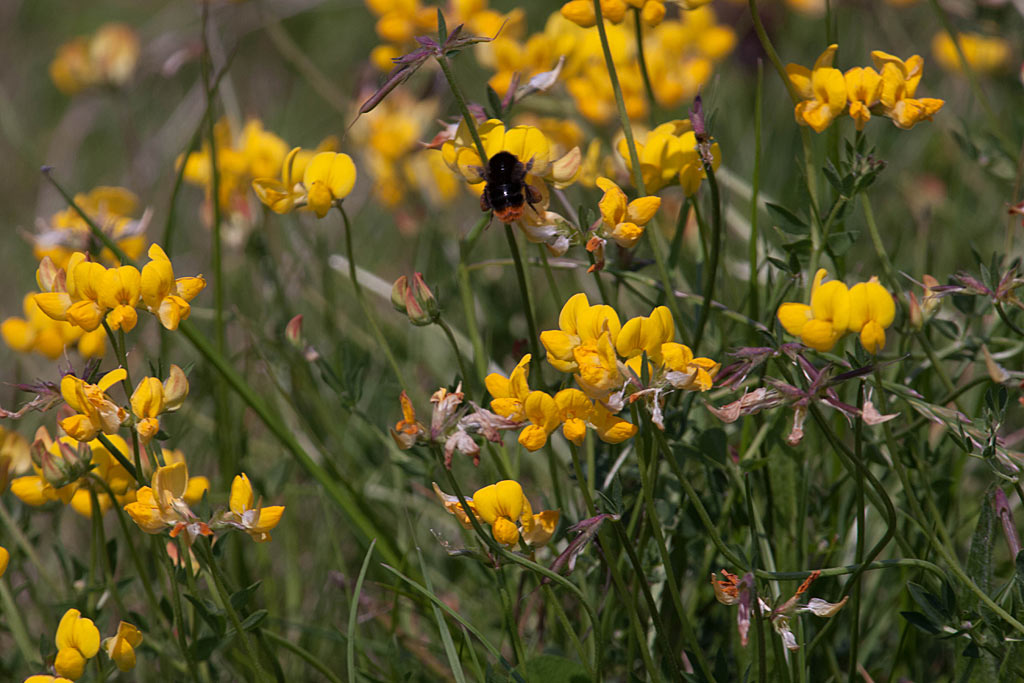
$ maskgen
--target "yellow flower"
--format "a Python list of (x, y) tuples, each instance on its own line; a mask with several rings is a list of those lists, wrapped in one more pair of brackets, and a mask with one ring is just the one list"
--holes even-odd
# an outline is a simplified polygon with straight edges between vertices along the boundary
[(252, 186), (259, 199), (275, 213), (284, 214), (292, 211), (296, 204), (304, 198), (305, 193), (299, 182), (300, 174), (295, 170), (296, 158), (302, 150), (298, 147), (291, 150), (285, 158), (280, 173), (280, 180), (273, 178), (255, 178), (252, 182)]
[[(1003, 70), (1007, 65), (1011, 56), (1010, 44), (1004, 39), (997, 36), (987, 36), (972, 32), (957, 34), (957, 39), (967, 63), (974, 72), (993, 73)], [(963, 71), (959, 56), (950, 34), (943, 31), (934, 36), (932, 43), (932, 51), (937, 61), (942, 68), (958, 73)]]
[(599, 203), (599, 207), (606, 236), (624, 248), (632, 248), (643, 234), (645, 225), (652, 219), (660, 206), (661, 198), (656, 196), (641, 197), (627, 203), (627, 196), (612, 180), (600, 176), (596, 181), (597, 186), (605, 192)]
[(787, 65), (786, 70), (791, 82), (803, 100), (796, 105), (794, 113), (798, 123), (809, 126), (819, 133), (823, 132), (837, 116), (843, 113), (847, 102), (847, 88), (843, 73), (832, 67), (834, 56), (838, 48), (838, 44), (832, 44), (817, 58), (812, 71), (800, 65), (792, 64)]
[(557, 418), (561, 422), (563, 433), (566, 439), (578, 446), (582, 445), (585, 438), (587, 426), (594, 409), (593, 403), (582, 391), (572, 388), (562, 390), (555, 394), (554, 399), (558, 412)]
[[(140, 219), (130, 217), (138, 208), (138, 197), (124, 187), (99, 186), (86, 193), (77, 193), (74, 198), (75, 204), (109, 237), (133, 260), (139, 257), (146, 243), (145, 233), (152, 213), (148, 208)], [(35, 259), (42, 261), (47, 255), (57, 267), (66, 269), (71, 256), (75, 251), (85, 252), (90, 250), (95, 241), (89, 226), (77, 210), (71, 206), (52, 215), (48, 223), (39, 220), (42, 229), (32, 236)], [(112, 251), (104, 247), (99, 253), (99, 261), (109, 265), (116, 264), (118, 260)]]
[[(678, 181), (687, 197), (696, 194), (702, 179), (706, 176), (697, 147), (697, 141), (689, 119), (671, 121), (659, 125), (645, 135), (637, 136), (636, 145), (642, 178), (647, 192), (655, 192)], [(620, 138), (617, 144), (618, 151), (628, 169), (632, 172), (632, 164), (625, 138)], [(713, 142), (711, 149), (713, 169), (717, 169), (721, 162), (720, 146)]]
[(857, 130), (863, 130), (866, 123), (871, 117), (870, 108), (879, 102), (881, 95), (882, 80), (880, 75), (873, 69), (869, 67), (856, 67), (848, 70), (844, 75), (849, 103), (849, 115), (854, 119)]
[(659, 306), (654, 309), (649, 317), (639, 316), (628, 320), (623, 326), (618, 336), (616, 344), (616, 349), (619, 355), (627, 359), (639, 357), (646, 351), (649, 360), (657, 364), (661, 363), (661, 346), (671, 341), (674, 337), (674, 323), (669, 309), (664, 306)]
[(858, 284), (849, 289), (850, 313), (848, 324), (849, 331), (859, 333), (862, 346), (870, 353), (875, 354), (885, 346), (885, 329), (892, 324), (895, 314), (895, 306), (892, 295), (874, 277), (870, 281)]
[(599, 438), (607, 443), (614, 444), (620, 443), (634, 436), (638, 430), (637, 426), (612, 414), (601, 402), (594, 402), (594, 411), (591, 417), (591, 423), (595, 428)]
[(24, 318), (10, 316), (0, 324), (0, 334), (8, 346), (14, 350), (22, 353), (37, 352), (53, 361), (60, 358), (67, 348), (76, 342), (82, 357), (102, 357), (106, 350), (106, 336), (104, 330), (100, 329), (87, 333), (81, 328), (67, 322), (54, 320), (40, 309), (35, 300), (35, 295), (30, 293), (23, 298)]
[(530, 391), (528, 384), (529, 366), (531, 358), (531, 354), (525, 354), (507, 378), (497, 373), (490, 373), (485, 379), (485, 386), (492, 397), (491, 408), (498, 415), (517, 421), (526, 420), (525, 403)]
[(96, 385), (90, 384), (72, 375), (65, 375), (61, 382), (61, 393), (66, 403), (78, 413), (60, 421), (61, 428), (77, 441), (90, 441), (100, 432), (114, 435), (127, 417), (127, 412), (108, 398), (105, 393), (110, 387), (126, 378), (128, 372), (123, 368), (118, 368), (104, 375)]
[(277, 526), (285, 510), (285, 506), (254, 507), (254, 496), (251, 484), (247, 476), (243, 473), (234, 478), (231, 488), (229, 503), (230, 511), (224, 514), (221, 521), (226, 524), (242, 530), (249, 534), (257, 542), (265, 542), (271, 540), (270, 531)]
[(109, 23), (101, 26), (94, 35), (77, 37), (61, 46), (49, 68), (51, 78), (59, 90), (68, 96), (94, 86), (105, 85), (121, 87), (133, 76), (140, 52), (139, 36), (130, 26), (119, 23)]
[(141, 632), (137, 627), (127, 622), (121, 621), (115, 636), (109, 637), (102, 641), (102, 646), (109, 656), (113, 660), (120, 671), (128, 671), (134, 668), (136, 661), (135, 648), (139, 646), (143, 639)]
[(812, 288), (810, 305), (795, 303), (783, 303), (779, 308), (777, 314), (780, 322), (789, 334), (800, 337), (805, 345), (822, 352), (830, 351), (842, 336), (847, 332), (851, 314), (851, 307), (849, 291), (844, 283), (835, 280), (821, 284), (828, 271), (822, 268), (816, 272)]
[(202, 276), (175, 278), (172, 263), (159, 245), (153, 243), (147, 252), (151, 260), (142, 269), (140, 283), (141, 298), (149, 311), (158, 317), (165, 329), (176, 330), (181, 320), (189, 318), (191, 308), (189, 302), (202, 291), (206, 284), (205, 280)]
[(32, 675), (25, 679), (23, 683), (73, 683), (70, 679), (60, 676), (55, 676), (43, 674), (38, 674), (36, 675)]
[(133, 266), (122, 266), (107, 269), (100, 280), (98, 291), (98, 302), (100, 306), (111, 311), (107, 315), (107, 320), (111, 328), (115, 330), (122, 329), (127, 333), (135, 327), (137, 320), (137, 313), (135, 308), (140, 298), (140, 289), (141, 273)]
[(191, 544), (198, 535), (213, 535), (208, 525), (198, 520), (184, 499), (188, 490), (189, 480), (187, 466), (183, 461), (159, 468), (153, 475), (150, 487), (141, 487), (136, 494), (136, 501), (125, 505), (124, 509), (144, 532), (151, 534), (159, 533), (171, 526), (170, 536), (174, 538), (184, 531), (187, 544)]
[(505, 546), (514, 546), (519, 540), (521, 523), (524, 539), (529, 543), (536, 545), (543, 545), (549, 540), (557, 523), (558, 511), (548, 511), (534, 516), (529, 502), (526, 498), (519, 483), (513, 480), (505, 480), (477, 490), (472, 497), (475, 507), (475, 512), (480, 519), (491, 526), (494, 539)]
[(531, 423), (520, 432), (518, 442), (531, 452), (541, 449), (547, 442), (548, 437), (561, 423), (558, 406), (553, 398), (543, 391), (531, 391), (524, 402), (524, 414)]
[(914, 55), (904, 61), (893, 55), (880, 51), (871, 52), (875, 67), (879, 70), (882, 80), (880, 101), (886, 115), (890, 117), (896, 126), (903, 129), (909, 129), (922, 120), (931, 120), (932, 116), (940, 110), (944, 104), (944, 100), (932, 98), (915, 98), (916, 91), (922, 77), (923, 69), (923, 59), (918, 55)]
[(356, 179), (356, 169), (351, 157), (345, 154), (330, 152), (320, 152), (310, 161), (303, 175), (303, 184), (307, 191), (307, 205), (320, 218), (324, 217), (334, 203), (341, 200), (351, 192)]
[(98, 653), (100, 645), (100, 634), (92, 620), (82, 617), (80, 611), (72, 608), (65, 613), (58, 626), (55, 639), (58, 652), (53, 666), (57, 674), (75, 681), (83, 675), (86, 662)]
[(9, 563), (10, 555), (6, 548), (0, 545), (0, 578), (2, 578), (6, 571)]
[(37, 271), (37, 280), (44, 291), (34, 297), (35, 302), (44, 313), (55, 320), (66, 321), (87, 331), (94, 331), (103, 322), (107, 309), (98, 302), (99, 293), (106, 270), (101, 264), (87, 260), (85, 253), (77, 252), (70, 257), (65, 271), (56, 270), (56, 276), (47, 283), (41, 281), (40, 273), (53, 269), (53, 264), (45, 257)]
[(671, 342), (662, 345), (661, 352), (663, 365), (667, 372), (666, 378), (671, 385), (678, 389), (697, 391), (708, 391), (712, 386), (714, 378), (721, 366), (718, 362), (706, 357), (694, 357), (691, 349), (683, 344)]
[(132, 411), (136, 418), (136, 429), (143, 445), (147, 445), (160, 429), (160, 424), (158, 418), (160, 414), (177, 410), (182, 404), (188, 393), (189, 386), (181, 367), (172, 364), (167, 381), (161, 382), (158, 378), (150, 377), (143, 378), (136, 387), (131, 397)]
[(605, 305), (591, 306), (585, 293), (578, 293), (567, 300), (559, 315), (559, 330), (544, 330), (539, 337), (547, 352), (547, 361), (559, 371), (569, 373), (578, 371), (579, 367), (574, 351), (583, 344), (595, 343), (605, 333), (613, 345), (618, 336), (621, 326), (618, 315), (612, 307)]

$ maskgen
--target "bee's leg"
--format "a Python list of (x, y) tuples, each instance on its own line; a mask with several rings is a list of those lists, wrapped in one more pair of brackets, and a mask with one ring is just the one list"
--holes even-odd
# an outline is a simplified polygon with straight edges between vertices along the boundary
[(490, 202), (488, 199), (486, 189), (480, 196), (480, 203), (481, 211), (487, 212), (492, 209)]
[(524, 184), (526, 200), (530, 207), (539, 215), (539, 212), (535, 204), (539, 204), (542, 200), (543, 196), (540, 191), (530, 184)]

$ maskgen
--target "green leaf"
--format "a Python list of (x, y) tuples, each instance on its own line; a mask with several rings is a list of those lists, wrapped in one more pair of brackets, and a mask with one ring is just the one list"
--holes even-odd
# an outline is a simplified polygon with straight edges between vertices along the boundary
[(255, 611), (242, 621), (241, 626), (243, 631), (251, 631), (267, 617), (269, 613), (267, 609), (260, 609)]
[(775, 222), (774, 224), (783, 231), (791, 234), (800, 235), (804, 235), (809, 234), (809, 228), (806, 222), (788, 209), (779, 205), (771, 203), (766, 203), (765, 205)]
[(438, 28), (439, 44), (443, 46), (448, 38), (448, 31), (445, 18), (441, 8), (438, 6), (437, 13), (437, 24)]
[(230, 603), (235, 610), (240, 612), (244, 610), (254, 592), (258, 589), (262, 582), (258, 581), (245, 588), (241, 589), (230, 596)]
[(488, 84), (486, 91), (487, 97), (492, 111), (490, 112), (494, 118), (501, 119), (503, 114), (503, 110), (501, 98), (497, 92)]
[(217, 648), (221, 639), (219, 636), (208, 636), (197, 639), (190, 646), (191, 655), (194, 660), (198, 662), (207, 660)]
[(364, 558), (355, 586), (351, 600), (347, 636), (347, 645), (346, 652), (350, 683), (356, 682), (355, 653), (356, 629), (359, 601), (363, 584), (376, 542), (373, 538)]
[(922, 586), (913, 582), (908, 582), (907, 587), (913, 599), (932, 623), (941, 625), (947, 622), (953, 616), (945, 613), (944, 603), (940, 597), (929, 591)]
[[(979, 515), (978, 521), (973, 534), (966, 564), (966, 572), (983, 591), (988, 594), (991, 590), (993, 573), (992, 568), (996, 526), (996, 517), (992, 504), (994, 485), (990, 485), (984, 496)], [(972, 593), (968, 591), (965, 595), (965, 609), (971, 610), (976, 608), (979, 599)]]
[(909, 611), (901, 611), (900, 613), (910, 624), (923, 631), (932, 635), (936, 635), (941, 633), (941, 629), (930, 621), (925, 615), (919, 612)]

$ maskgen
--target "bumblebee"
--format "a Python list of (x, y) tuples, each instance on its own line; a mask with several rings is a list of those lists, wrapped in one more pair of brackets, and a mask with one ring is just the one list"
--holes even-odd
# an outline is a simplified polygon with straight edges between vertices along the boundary
[(480, 201), (482, 211), (492, 210), (497, 218), (507, 224), (513, 223), (521, 218), (526, 204), (535, 209), (534, 204), (542, 200), (540, 192), (526, 182), (526, 177), (532, 165), (532, 161), (525, 164), (510, 152), (500, 151), (490, 158), (486, 168), (482, 170), (482, 175), (486, 183)]

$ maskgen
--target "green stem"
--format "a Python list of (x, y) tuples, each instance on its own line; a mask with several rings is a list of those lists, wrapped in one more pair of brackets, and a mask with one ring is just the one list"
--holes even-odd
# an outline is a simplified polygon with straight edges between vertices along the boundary
[(487, 163), (488, 156), (476, 126), (476, 120), (469, 111), (466, 100), (454, 76), (447, 58), (443, 55), (436, 58), (455, 98), (461, 114), (473, 139), (482, 163)]
[(346, 493), (321, 465), (311, 458), (281, 419), (273, 413), (264, 401), (216, 349), (187, 321), (183, 321), (178, 327), (196, 349), (218, 372), (249, 408), (255, 413), (274, 436), (312, 477), (321, 485), (329, 497), (336, 502), (349, 517), (367, 542), (378, 537), (378, 548), (386, 561), (396, 565), (402, 565), (401, 559), (389, 539), (365, 513), (352, 495)]
[(162, 564), (172, 591), (172, 598), (171, 602), (173, 615), (173, 620), (180, 652), (186, 661), (192, 680), (198, 683), (199, 677), (197, 665), (192, 656), (191, 651), (188, 646), (186, 629), (181, 602), (181, 598), (173, 564), (162, 546), (164, 538), (155, 538), (153, 543), (157, 554), (162, 557)]
[(763, 61), (759, 59), (757, 66), (754, 115), (754, 164), (751, 185), (751, 208), (750, 223), (751, 229), (748, 247), (749, 279), (749, 303), (750, 317), (756, 321), (759, 317), (759, 290), (757, 237), (758, 239), (758, 199), (760, 187), (761, 163), (761, 148), (763, 101)]
[(22, 617), (22, 612), (16, 602), (6, 582), (0, 578), (0, 603), (5, 620), (6, 627), (10, 630), (16, 645), (25, 663), (35, 668), (42, 664), (39, 658), (35, 653), (37, 649), (29, 635)]
[(649, 109), (649, 120), (653, 123), (656, 119), (657, 102), (650, 78), (644, 51), (643, 40), (643, 33), (641, 15), (641, 11), (639, 7), (633, 7), (634, 14), (635, 36), (638, 62), (648, 101)]
[(873, 212), (870, 201), (866, 194), (861, 194), (860, 198), (862, 207), (872, 243), (874, 247), (877, 257), (882, 264), (887, 283), (895, 292), (899, 291), (899, 282), (891, 262), (882, 242), (876, 221)]
[(242, 642), (243, 646), (249, 657), (249, 664), (259, 679), (272, 680), (271, 676), (264, 668), (260, 661), (259, 655), (242, 626), (241, 620), (231, 601), (222, 571), (216, 562), (210, 549), (209, 542), (198, 538), (193, 547), (199, 547), (201, 557), (212, 577), (223, 609), (227, 614), (237, 636)]
[(72, 197), (52, 176), (52, 168), (43, 166), (42, 171), (44, 176), (58, 192), (70, 207), (76, 211), (89, 228), (92, 235), (116, 256), (122, 265), (127, 265), (133, 262), (118, 245), (94, 222), (92, 218), (79, 207)]
[[(623, 95), (610, 47), (599, 0), (593, 0), (597, 27), (608, 74), (615, 98), (621, 125), (629, 154), (633, 183), (639, 196), (647, 195), (631, 123), (626, 109)], [(648, 236), (666, 298), (674, 319), (676, 330), (681, 333), (683, 321), (666, 263), (665, 250), (659, 228), (655, 220), (644, 233)]]
[[(1024, 634), (1024, 625), (998, 604), (963, 571), (952, 549), (947, 547), (931, 530), (920, 503), (911, 485), (906, 468), (901, 459), (901, 452), (894, 440), (888, 423), (883, 423), (883, 429), (887, 446), (890, 452), (890, 458), (895, 466), (913, 515), (924, 532), (926, 537), (940, 556), (945, 560), (951, 572), (990, 609), (1020, 634)], [(879, 371), (875, 370), (875, 380), (880, 409), (884, 415), (888, 409), (886, 396)], [(932, 522), (937, 528), (944, 527), (940, 515), (933, 505), (928, 509), (932, 516)]]
[(529, 288), (518, 245), (513, 228), (508, 224), (504, 224), (505, 233), (509, 249), (512, 255), (519, 288), (523, 303), (530, 339), (530, 348), (534, 359), (540, 359), (544, 357), (540, 352), (539, 335), (535, 319)]
[(215, 322), (215, 336), (218, 351), (223, 354), (225, 350), (224, 323), (223, 319), (224, 297), (222, 258), (220, 191), (220, 181), (217, 163), (217, 150), (213, 109), (215, 92), (212, 88), (211, 75), (212, 58), (209, 50), (208, 31), (208, 3), (203, 3), (201, 13), (202, 55), (200, 62), (206, 98), (206, 109), (205, 113), (207, 138), (210, 149), (210, 164), (212, 231), (211, 259), (213, 271)]
[(704, 302), (701, 307), (692, 349), (697, 354), (712, 305), (716, 279), (720, 258), (720, 250), (722, 238), (722, 227), (721, 204), (718, 186), (710, 159), (701, 154), (701, 159), (708, 183), (711, 197), (711, 244), (710, 265), (704, 289)]
[(373, 334), (386, 358), (401, 388), (407, 390), (403, 376), (393, 353), (377, 322), (376, 317), (365, 298), (362, 288), (358, 281), (356, 263), (354, 255), (351, 224), (343, 206), (339, 204), (338, 209), (342, 216), (345, 229), (345, 237), (349, 274), (357, 298)]
[(481, 218), (475, 226), (459, 244), (460, 256), (457, 272), (458, 284), (462, 300), (467, 332), (473, 348), (475, 366), (478, 380), (483, 381), (487, 371), (487, 356), (485, 352), (476, 317), (475, 302), (470, 281), (467, 261), (472, 250), (482, 231), (492, 221), (489, 214)]
[(442, 317), (438, 317), (436, 323), (444, 332), (454, 352), (463, 380), (467, 385), (468, 390), (470, 383), (476, 384), (475, 376), (470, 373), (466, 365), (465, 360), (459, 348), (453, 333), (449, 326)]

